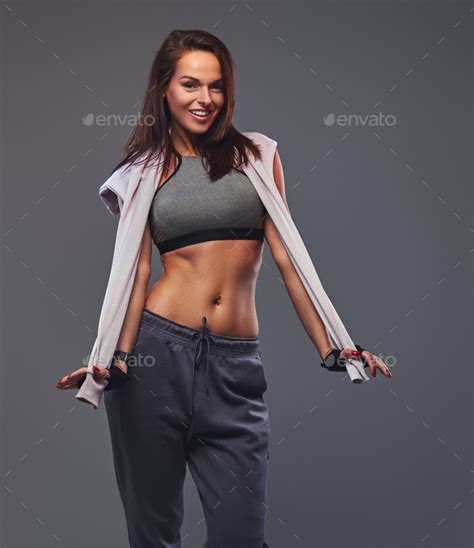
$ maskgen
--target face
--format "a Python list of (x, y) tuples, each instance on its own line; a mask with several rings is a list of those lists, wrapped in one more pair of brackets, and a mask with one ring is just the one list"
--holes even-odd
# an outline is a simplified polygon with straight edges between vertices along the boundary
[(216, 56), (210, 52), (204, 51), (192, 51), (184, 54), (176, 64), (176, 69), (166, 91), (166, 97), (172, 117), (171, 124), (194, 134), (201, 134), (207, 131), (224, 105), (224, 85), (222, 79), (220, 64)]

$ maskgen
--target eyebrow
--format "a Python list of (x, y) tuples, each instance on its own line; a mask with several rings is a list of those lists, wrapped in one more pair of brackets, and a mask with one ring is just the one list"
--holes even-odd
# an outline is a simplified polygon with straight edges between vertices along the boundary
[[(194, 81), (199, 82), (201, 81), (199, 79), (188, 75), (185, 75), (181, 77), (180, 80), (183, 78), (188, 78)], [(218, 82), (222, 82), (223, 80), (224, 79), (220, 78), (211, 83), (213, 83), (213, 84)]]

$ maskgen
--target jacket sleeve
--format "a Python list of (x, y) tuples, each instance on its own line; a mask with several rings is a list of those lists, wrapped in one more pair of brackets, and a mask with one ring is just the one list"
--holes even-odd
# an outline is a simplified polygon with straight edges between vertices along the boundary
[(263, 165), (273, 181), (274, 181), (273, 169), (275, 154), (277, 148), (278, 142), (275, 140), (261, 133), (260, 134), (260, 138), (264, 140), (265, 142), (264, 152), (262, 156), (262, 161)]
[[(137, 165), (123, 175), (113, 174), (101, 187), (101, 199), (111, 212), (120, 211), (117, 227), (112, 263), (98, 323), (96, 340), (88, 359), (87, 375), (75, 398), (80, 401), (87, 403), (98, 409), (105, 389), (108, 384), (108, 379), (96, 378), (93, 374), (93, 364), (102, 367), (109, 367), (118, 341), (129, 304), (138, 265), (141, 245), (151, 202), (155, 189), (155, 182), (161, 175), (161, 171), (150, 167), (144, 172)], [(125, 176), (126, 182), (122, 181)]]
[(278, 142), (275, 140), (260, 132), (244, 132), (243, 134), (250, 139), (259, 146), (261, 154), (261, 163), (272, 180), (274, 180), (273, 175), (273, 166), (275, 154)]
[[(339, 349), (356, 347), (325, 290), (304, 242), (292, 217), (276, 185), (273, 173), (273, 166), (277, 142), (261, 133), (253, 133), (263, 152), (261, 162), (256, 161), (248, 173), (267, 210), (279, 233), (294, 267), (310, 299), (325, 325), (334, 346)], [(357, 384), (369, 380), (361, 360), (355, 357), (348, 359), (346, 368), (351, 381)]]
[(114, 173), (99, 187), (99, 196), (104, 205), (106, 206), (110, 213), (114, 215), (120, 213), (123, 207), (126, 197), (128, 179), (127, 174), (127, 169), (131, 166), (125, 165), (114, 171)]

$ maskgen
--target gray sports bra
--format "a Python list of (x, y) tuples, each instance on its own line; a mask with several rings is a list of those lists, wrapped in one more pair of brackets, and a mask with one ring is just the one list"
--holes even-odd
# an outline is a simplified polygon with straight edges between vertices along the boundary
[(178, 154), (177, 166), (168, 179), (158, 187), (151, 204), (149, 218), (153, 241), (161, 254), (186, 246), (201, 242), (215, 240), (256, 240), (263, 241), (264, 234), (263, 225), (266, 210), (252, 183), (244, 173), (235, 169), (216, 181), (211, 182), (203, 164), (202, 157), (182, 156)]

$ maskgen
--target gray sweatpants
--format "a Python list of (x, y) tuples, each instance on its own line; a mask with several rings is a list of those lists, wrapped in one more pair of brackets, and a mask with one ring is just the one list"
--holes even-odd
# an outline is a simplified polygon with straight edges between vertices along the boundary
[[(263, 395), (267, 388), (265, 372), (259, 349), (259, 338), (230, 337), (213, 334), (203, 316), (201, 329), (193, 329), (145, 309), (143, 313), (129, 371), (130, 379), (124, 386), (103, 393), (110, 430), (116, 478), (126, 517), (130, 548), (180, 548), (183, 516), (183, 487), (187, 463), (197, 488), (207, 524), (207, 541), (204, 548), (265, 548), (264, 535), (266, 511), (268, 452), (270, 429), (268, 411)], [(185, 546), (192, 548), (196, 546), (196, 525), (186, 532)]]

